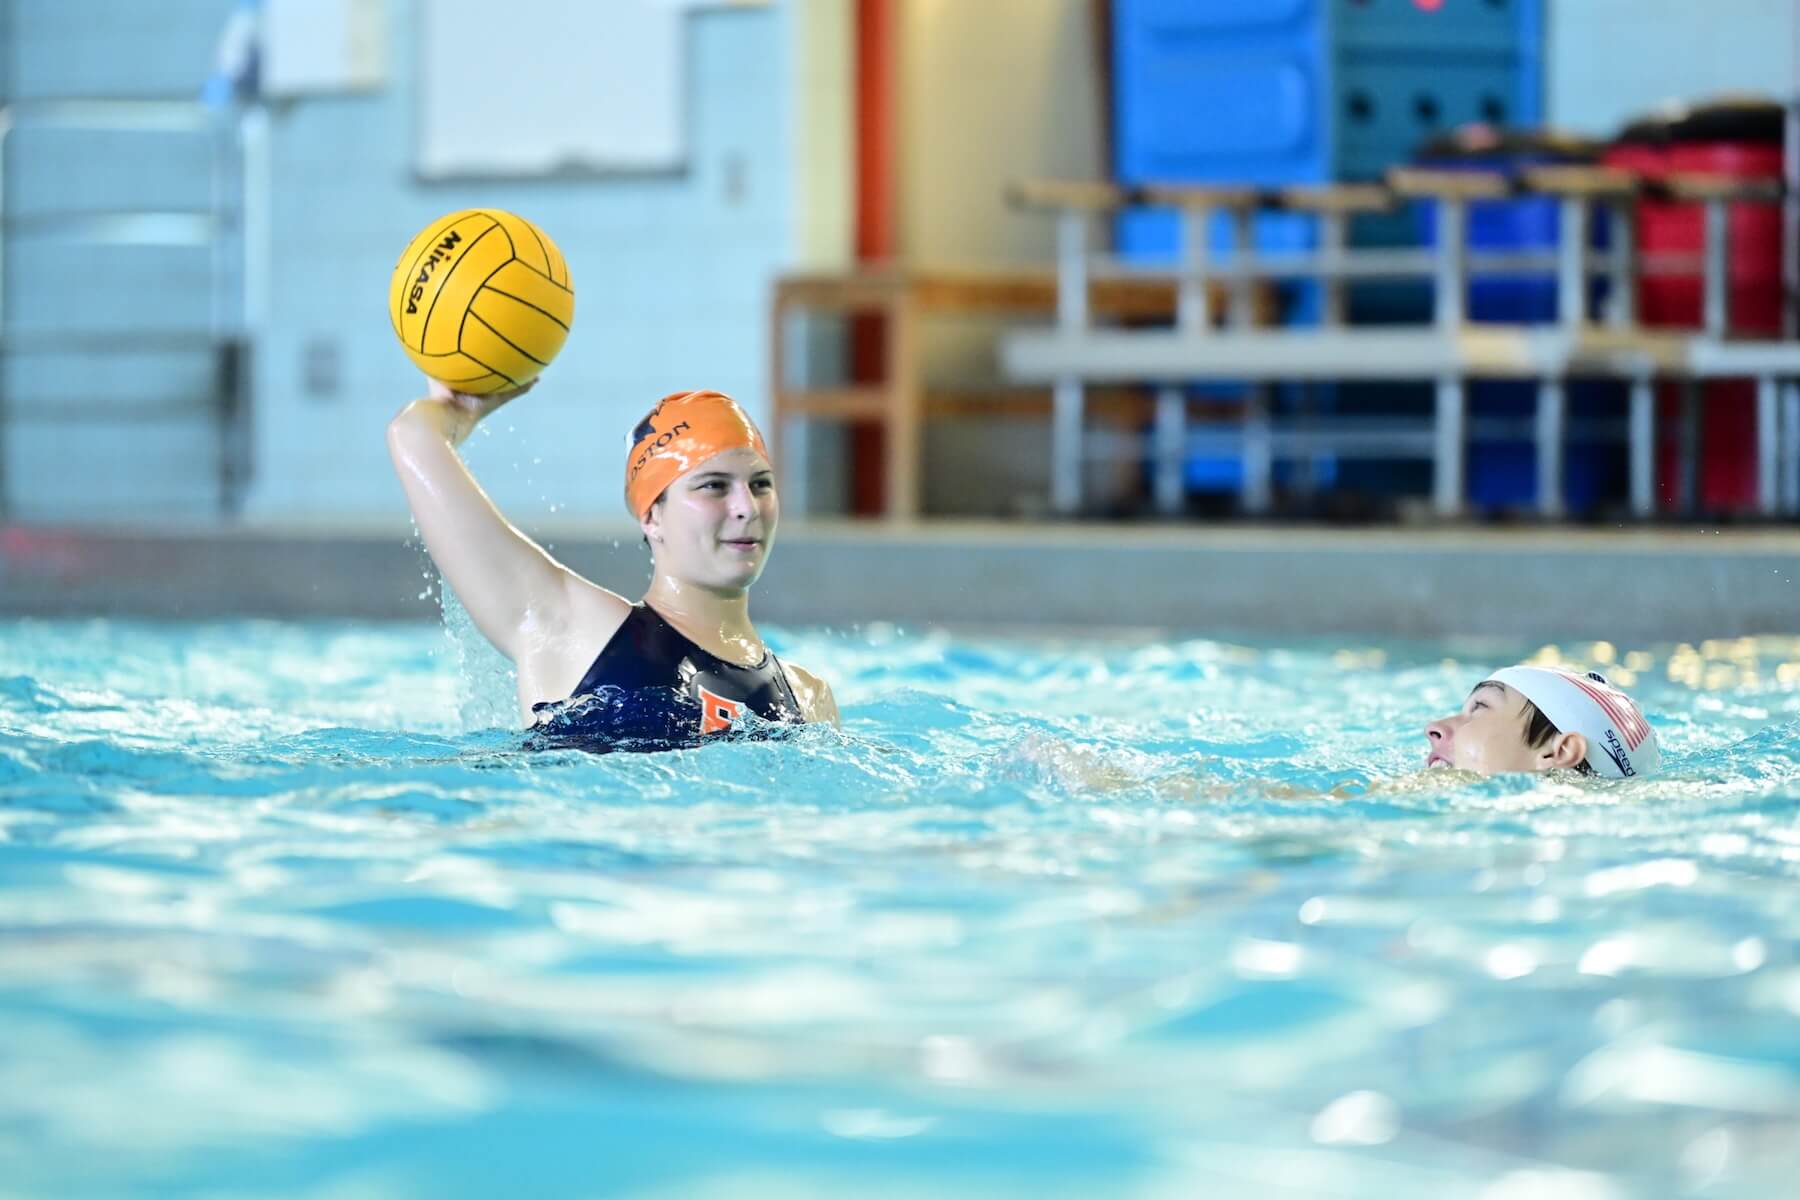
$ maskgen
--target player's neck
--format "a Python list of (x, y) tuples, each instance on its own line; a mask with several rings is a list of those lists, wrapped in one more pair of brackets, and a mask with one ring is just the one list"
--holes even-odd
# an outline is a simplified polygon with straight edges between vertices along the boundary
[(729, 661), (748, 663), (760, 660), (764, 645), (749, 619), (747, 589), (719, 590), (701, 587), (658, 573), (644, 597), (645, 602), (681, 633), (702, 647)]

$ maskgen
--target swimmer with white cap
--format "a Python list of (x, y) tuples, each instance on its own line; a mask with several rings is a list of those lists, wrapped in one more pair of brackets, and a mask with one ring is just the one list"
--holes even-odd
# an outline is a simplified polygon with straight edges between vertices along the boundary
[[(1481, 774), (1544, 773), (1560, 769), (1612, 780), (1655, 775), (1661, 764), (1657, 737), (1637, 704), (1599, 673), (1519, 665), (1498, 670), (1476, 685), (1457, 714), (1430, 722), (1424, 730), (1430, 745), (1425, 767), (1458, 769)], [(1020, 754), (1068, 787), (1107, 792), (1144, 784), (1143, 774), (1090, 747), (1073, 745), (1035, 735), (1021, 743)], [(1245, 781), (1179, 775), (1155, 780), (1160, 792), (1188, 799), (1226, 798), (1241, 795)], [(1415, 774), (1388, 784), (1364, 779), (1331, 787), (1330, 796), (1365, 795), (1374, 787), (1391, 786), (1409, 791), (1426, 777)], [(1271, 782), (1258, 785), (1265, 795), (1282, 798), (1318, 796), (1315, 788)]]
[(1425, 766), (1470, 770), (1484, 775), (1566, 769), (1603, 778), (1633, 778), (1655, 774), (1661, 764), (1657, 737), (1636, 703), (1599, 673), (1520, 665), (1499, 670), (1474, 687), (1459, 713), (1430, 722), (1425, 731), (1430, 747)]

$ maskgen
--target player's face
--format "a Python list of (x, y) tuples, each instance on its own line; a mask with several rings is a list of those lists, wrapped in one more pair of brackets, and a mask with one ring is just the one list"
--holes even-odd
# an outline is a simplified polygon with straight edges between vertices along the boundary
[(726, 591), (747, 588), (760, 576), (775, 536), (779, 510), (772, 469), (767, 459), (752, 449), (740, 448), (715, 455), (672, 483), (644, 523), (654, 551), (658, 571), (699, 586)]
[(1517, 691), (1493, 680), (1476, 685), (1458, 713), (1431, 722), (1424, 728), (1429, 747), (1425, 766), (1467, 770), (1486, 775), (1508, 772), (1533, 772), (1547, 770), (1549, 756), (1525, 744), (1525, 698)]

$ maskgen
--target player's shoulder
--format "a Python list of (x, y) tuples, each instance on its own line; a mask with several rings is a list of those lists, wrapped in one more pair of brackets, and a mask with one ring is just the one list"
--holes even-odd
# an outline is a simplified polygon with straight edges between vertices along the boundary
[(834, 694), (827, 680), (811, 670), (782, 659), (782, 665), (787, 672), (808, 722), (838, 723), (839, 713)]

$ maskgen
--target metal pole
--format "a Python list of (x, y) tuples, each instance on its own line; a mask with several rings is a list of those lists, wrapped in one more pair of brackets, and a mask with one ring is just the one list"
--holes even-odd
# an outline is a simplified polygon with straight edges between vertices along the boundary
[[(1586, 198), (1568, 194), (1559, 201), (1559, 229), (1557, 291), (1557, 318), (1563, 328), (1574, 331), (1587, 324), (1587, 272), (1588, 208)], [(1540, 516), (1553, 519), (1563, 515), (1565, 507), (1563, 485), (1564, 441), (1567, 419), (1566, 379), (1549, 375), (1540, 381), (1536, 429), (1536, 464)]]
[(1075, 513), (1081, 506), (1082, 460), (1083, 390), (1078, 377), (1066, 376), (1056, 380), (1053, 387), (1052, 442), (1052, 507), (1059, 514), (1067, 515)]
[(1654, 388), (1650, 376), (1641, 376), (1631, 381), (1629, 396), (1630, 491), (1632, 511), (1639, 518), (1653, 517), (1655, 510), (1654, 480), (1655, 472), (1655, 425)]
[(1155, 438), (1156, 460), (1154, 479), (1154, 498), (1157, 510), (1168, 517), (1180, 514), (1183, 498), (1183, 481), (1182, 474), (1186, 437), (1186, 400), (1182, 388), (1172, 385), (1165, 385), (1157, 390), (1155, 416)]
[[(1463, 508), (1466, 407), (1465, 383), (1461, 375), (1449, 374), (1439, 377), (1436, 387), (1434, 469), (1434, 509), (1439, 517), (1454, 517)], [(1439, 331), (1453, 335), (1460, 332), (1465, 320), (1467, 256), (1465, 201), (1455, 198), (1443, 198), (1436, 203), (1439, 223), (1435, 281), (1434, 318)]]
[[(1242, 503), (1246, 512), (1260, 515), (1270, 510), (1272, 494), (1272, 438), (1269, 389), (1265, 383), (1251, 384), (1245, 403), (1242, 460), (1243, 480)], [(1254, 212), (1246, 206), (1233, 209), (1234, 247), (1234, 278), (1231, 296), (1231, 323), (1244, 330), (1254, 325), (1254, 279), (1250, 270), (1254, 239)]]
[[(1704, 203), (1703, 280), (1703, 329), (1711, 338), (1724, 338), (1729, 330), (1729, 212), (1723, 200), (1711, 199)], [(1681, 446), (1682, 470), (1680, 489), (1682, 511), (1689, 516), (1697, 511), (1701, 502), (1701, 463), (1703, 432), (1701, 413), (1701, 385), (1691, 377), (1683, 381)]]
[(1729, 231), (1728, 210), (1723, 200), (1711, 199), (1705, 202), (1704, 281), (1704, 326), (1707, 333), (1717, 339), (1727, 335), (1730, 324), (1728, 273), (1729, 265)]
[(1763, 375), (1756, 380), (1758, 510), (1762, 515), (1773, 516), (1778, 509), (1779, 437), (1779, 395), (1777, 381), (1773, 376)]
[(1559, 206), (1559, 237), (1557, 287), (1559, 323), (1566, 328), (1575, 328), (1587, 324), (1587, 289), (1586, 268), (1588, 213), (1587, 200), (1579, 195), (1562, 196)]
[(808, 475), (810, 458), (810, 420), (801, 414), (786, 417), (777, 433), (782, 443), (782, 475), (781, 498), (784, 515), (805, 516), (810, 514), (812, 505)]
[(1210, 330), (1211, 320), (1208, 270), (1210, 259), (1210, 209), (1195, 207), (1181, 209), (1179, 213), (1183, 266), (1178, 288), (1177, 327), (1186, 333), (1203, 334)]
[(1790, 380), (1783, 387), (1783, 434), (1782, 509), (1788, 515), (1800, 514), (1800, 385)]
[[(1631, 329), (1637, 322), (1639, 270), (1637, 251), (1638, 198), (1635, 194), (1609, 206), (1613, 221), (1606, 320), (1613, 329)], [(1628, 385), (1629, 467), (1629, 488), (1632, 513), (1640, 519), (1651, 519), (1655, 513), (1655, 398), (1652, 377), (1644, 375), (1633, 378)]]
[(1254, 244), (1253, 212), (1245, 207), (1238, 207), (1233, 212), (1234, 240), (1234, 278), (1231, 296), (1231, 320), (1237, 327), (1246, 328), (1254, 324), (1254, 280), (1250, 273), (1250, 261)]
[[(1052, 508), (1065, 516), (1077, 512), (1081, 506), (1083, 462), (1084, 388), (1078, 375), (1063, 375), (1053, 385), (1052, 442)], [(1083, 212), (1066, 208), (1058, 216), (1058, 330), (1067, 337), (1079, 336), (1087, 325), (1088, 315), (1086, 243), (1087, 223)]]
[(1345, 286), (1338, 262), (1347, 244), (1346, 229), (1347, 215), (1334, 210), (1324, 213), (1321, 219), (1323, 257), (1326, 265), (1321, 282), (1323, 289), (1323, 303), (1322, 322), (1326, 327), (1341, 326), (1346, 320)]
[[(1332, 208), (1323, 214), (1321, 220), (1322, 277), (1320, 281), (1323, 294), (1321, 321), (1326, 329), (1341, 328), (1347, 321), (1347, 292), (1342, 261), (1348, 245), (1348, 214)], [(1297, 465), (1296, 488), (1310, 501), (1316, 496), (1321, 464), (1329, 460), (1326, 456), (1315, 453), (1310, 441)], [(1308, 382), (1298, 386), (1306, 405), (1302, 418), (1309, 426), (1325, 403), (1323, 398), (1332, 385)]]
[(1273, 454), (1269, 387), (1259, 382), (1251, 386), (1247, 395), (1243, 442), (1243, 486), (1242, 501), (1245, 511), (1255, 516), (1268, 513), (1272, 503), (1272, 476)]
[(1435, 320), (1440, 329), (1451, 332), (1459, 330), (1466, 318), (1467, 257), (1466, 230), (1466, 203), (1459, 198), (1447, 197), (1438, 201), (1439, 232), (1435, 278)]
[(1086, 253), (1087, 223), (1085, 215), (1079, 210), (1065, 209), (1058, 213), (1057, 239), (1058, 253), (1058, 272), (1057, 307), (1059, 326), (1064, 333), (1078, 332), (1087, 325), (1088, 313), (1088, 289)]
[(1540, 515), (1547, 518), (1560, 517), (1564, 511), (1563, 478), (1564, 441), (1567, 401), (1565, 380), (1559, 376), (1546, 376), (1540, 383), (1536, 421), (1536, 457), (1539, 509)]
[(1612, 327), (1623, 328), (1635, 325), (1638, 305), (1639, 266), (1637, 255), (1637, 200), (1633, 198), (1615, 204), (1612, 209), (1614, 221), (1607, 320)]
[(1437, 380), (1436, 395), (1433, 501), (1435, 514), (1445, 519), (1461, 513), (1463, 502), (1464, 449), (1466, 412), (1464, 382), (1460, 376), (1446, 375)]

